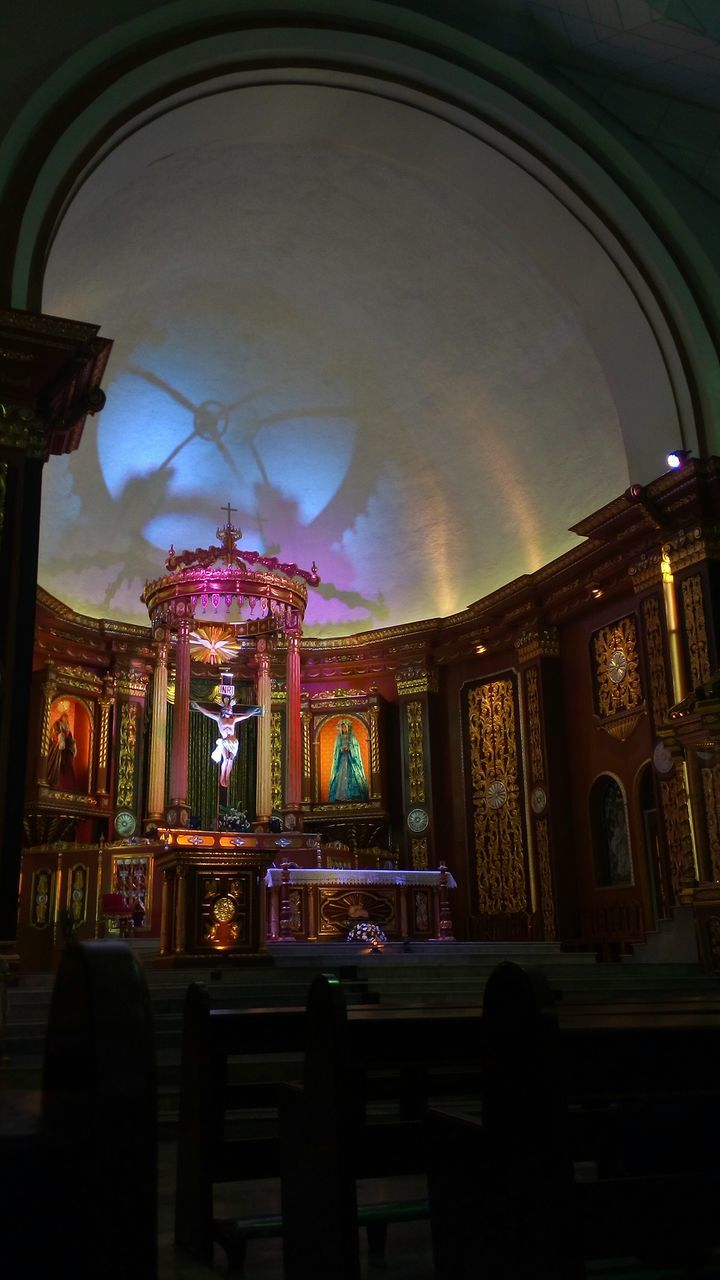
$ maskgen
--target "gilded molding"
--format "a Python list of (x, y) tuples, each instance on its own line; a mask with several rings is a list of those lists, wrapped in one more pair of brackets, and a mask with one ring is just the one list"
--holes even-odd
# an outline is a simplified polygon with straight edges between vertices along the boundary
[(284, 705), (287, 701), (287, 696), (286, 681), (273, 677), (271, 679), (271, 701), (273, 706), (278, 705)]
[(427, 668), (421, 665), (413, 665), (398, 671), (396, 675), (396, 684), (398, 695), (402, 697), (438, 692), (438, 673), (437, 668)]
[(131, 668), (116, 671), (116, 684), (117, 694), (125, 696), (146, 699), (149, 680), (149, 675)]
[(117, 800), (118, 806), (132, 809), (134, 801), (134, 782), (137, 727), (137, 705), (133, 703), (123, 703), (121, 709), (118, 769)]
[(425, 803), (425, 774), (424, 751), (423, 709), (421, 701), (414, 701), (406, 704), (405, 710), (407, 726), (408, 762), (408, 793), (410, 803)]
[(699, 574), (682, 580), (681, 586), (691, 681), (694, 688), (710, 680), (711, 672), (708, 649), (702, 582)]
[[(348, 801), (342, 805), (343, 812), (349, 810), (353, 812), (367, 812), (371, 814), (377, 814), (377, 803), (374, 801)], [(313, 807), (313, 814), (333, 814), (337, 815), (339, 807), (337, 803), (328, 803), (324, 804), (315, 804)]]
[(674, 575), (703, 561), (720, 559), (720, 525), (713, 525), (705, 528), (697, 526), (690, 530), (681, 530), (664, 544), (663, 552), (667, 557)]
[(543, 627), (536, 624), (528, 624), (514, 642), (520, 664), (536, 660), (542, 657), (559, 657), (559, 632), (555, 626)]
[(95, 797), (78, 793), (61, 792), (54, 790), (47, 790), (47, 799), (51, 802), (55, 802), (59, 801), (73, 806), (78, 805), (85, 807), (97, 807), (98, 802)]
[[(44, 589), (38, 585), (37, 592), (37, 598), (38, 602), (63, 621), (68, 621), (80, 625), (84, 628), (99, 631), (103, 629), (103, 622), (78, 613), (53, 596)], [(149, 634), (149, 628), (145, 628), (145, 634)]]
[(62, 685), (64, 689), (78, 689), (88, 692), (98, 694), (102, 692), (103, 683), (102, 677), (83, 667), (68, 665), (57, 665), (54, 669), (54, 678), (57, 686)]
[(629, 573), (633, 586), (634, 593), (638, 594), (650, 588), (662, 585), (662, 556), (659, 550), (643, 553), (629, 568)]
[(339, 688), (333, 691), (325, 691), (310, 695), (309, 701), (315, 709), (322, 709), (326, 706), (333, 709), (339, 706), (343, 709), (354, 707), (360, 702), (367, 702), (369, 694), (363, 690), (351, 690), (343, 688)]
[(411, 839), (411, 862), (413, 870), (423, 870), (428, 868), (428, 842), (426, 837), (419, 837)]
[(333, 637), (303, 637), (303, 650), (331, 650), (326, 655), (326, 661), (333, 661), (332, 650), (353, 649), (370, 644), (377, 645), (379, 641), (410, 636), (430, 631), (437, 625), (437, 620), (427, 620), (361, 633), (356, 636)]
[[(494, 914), (526, 910), (527, 897), (520, 794), (518, 748), (513, 683), (511, 679), (485, 681), (468, 689), (467, 726), (469, 743), (478, 908), (481, 913)], [(503, 803), (493, 808), (493, 798), (497, 793), (506, 795)]]
[(663, 721), (667, 715), (670, 703), (668, 695), (660, 601), (656, 596), (650, 596), (643, 601), (641, 606), (645, 625), (645, 643), (649, 677), (649, 696), (653, 721), (657, 725)]

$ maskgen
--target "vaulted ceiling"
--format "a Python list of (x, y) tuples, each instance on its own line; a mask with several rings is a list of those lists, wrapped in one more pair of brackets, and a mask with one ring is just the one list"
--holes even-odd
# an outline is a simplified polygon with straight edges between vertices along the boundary
[[(43, 310), (97, 322), (116, 342), (105, 383), (109, 403), (74, 456), (50, 460), (44, 492), (40, 582), (80, 612), (144, 622), (139, 596), (145, 579), (161, 575), (167, 549), (209, 545), (229, 500), (246, 546), (319, 568), (323, 582), (308, 604), (307, 629), (315, 635), (344, 634), (453, 613), (514, 577), (539, 567), (577, 542), (569, 527), (635, 481), (646, 482), (663, 469), (665, 449), (680, 438), (677, 397), (655, 318), (620, 244), (611, 246), (570, 190), (458, 111), (449, 119), (418, 93), (403, 99), (349, 76), (326, 83), (225, 84), (216, 80), (126, 133), (84, 180), (58, 228), (45, 273)], [(675, 106), (702, 112), (709, 139), (720, 60), (708, 6), (623, 0), (522, 3), (487, 7), (506, 46), (518, 56), (553, 54), (568, 85), (582, 70), (585, 95), (609, 75), (618, 105), (632, 72), (638, 93), (663, 94), (667, 112), (653, 126), (660, 151)], [(668, 64), (697, 91), (667, 104)], [(647, 133), (648, 119), (638, 104), (638, 127)]]

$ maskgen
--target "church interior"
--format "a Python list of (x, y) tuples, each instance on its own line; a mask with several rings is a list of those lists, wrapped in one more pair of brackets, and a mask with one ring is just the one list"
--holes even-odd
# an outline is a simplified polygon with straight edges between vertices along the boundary
[[(132, 1274), (191, 1277), (244, 1268), (247, 1275), (720, 1275), (720, 1239), (700, 1230), (691, 1262), (676, 1242), (653, 1246), (646, 1167), (596, 1219), (618, 1225), (614, 1263), (541, 1246), (526, 1214), (527, 1253), (491, 1243), (469, 1249), (474, 1206), (497, 1195), (497, 1222), (528, 1198), (548, 1219), (576, 1195), (558, 1171), (575, 1140), (548, 1082), (550, 1024), (589, 1096), (627, 1058), (626, 1091), (654, 1095), (662, 1151), (643, 1135), (633, 1094), (633, 1140), (655, 1162), (657, 1203), (700, 1219), (717, 1179), (704, 1148), (673, 1146), (674, 1127), (720, 1135), (720, 12), (714, 0), (115, 0), (10, 6), (0, 87), (0, 1085), (13, 1122), (0, 1131), (5, 1166), (63, 1145), (48, 1082), (87, 1091), (55, 1057), (69, 1011), (120, 987), (154, 1006), (161, 1118), (151, 1107), (147, 1170), (160, 1160), (160, 1217)], [(278, 1173), (275, 1232), (206, 1243), (196, 1156), (217, 1116), (201, 1124), (188, 1082), (196, 1042), (219, 1035), (198, 983), (238, 1013), (307, 1008), (308, 1028), (338, 1019), (352, 1046), (361, 1025), (368, 1063), (384, 1003), (386, 1032), (375, 1059), (441, 1038), (472, 1066), (467, 1017), (481, 1011), (482, 1134), (472, 1106), (463, 1120), (422, 1113), (431, 1170), (411, 1161), (404, 1216), (368, 1217), (367, 1256), (357, 1254), (357, 1232), (312, 1234), (310, 1196), (322, 1189), (338, 1223), (370, 1212), (354, 1200), (356, 1174), (308, 1141), (291, 1089), (281, 1109), (287, 1164)], [(510, 1139), (527, 1152), (521, 1189), (501, 1196), (483, 1161), (501, 1168)], [(261, 1033), (259, 1018), (231, 1034), (300, 1052), (289, 1019)], [(319, 1048), (305, 1041), (305, 1102), (322, 1111), (309, 1065)], [(34, 1090), (46, 1110), (29, 1137), (22, 1106)], [(458, 1184), (451, 1144), (479, 1171)], [(622, 1028), (649, 1054), (640, 1071)], [(114, 1044), (118, 1021), (92, 1022)], [(107, 1181), (122, 1196), (120, 1155)]]

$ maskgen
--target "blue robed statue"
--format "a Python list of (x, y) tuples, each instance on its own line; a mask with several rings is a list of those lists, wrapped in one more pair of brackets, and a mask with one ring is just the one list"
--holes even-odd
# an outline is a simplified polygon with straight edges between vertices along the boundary
[(332, 763), (329, 791), (329, 802), (360, 801), (368, 799), (368, 787), (359, 744), (350, 721), (344, 719), (339, 722)]

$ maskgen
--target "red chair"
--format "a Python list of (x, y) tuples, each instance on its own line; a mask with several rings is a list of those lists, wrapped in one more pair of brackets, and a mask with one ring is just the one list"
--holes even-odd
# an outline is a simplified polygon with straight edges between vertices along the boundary
[(116, 932), (123, 938), (129, 938), (132, 928), (132, 911), (122, 893), (113, 892), (102, 895), (102, 914), (105, 935), (110, 936)]

